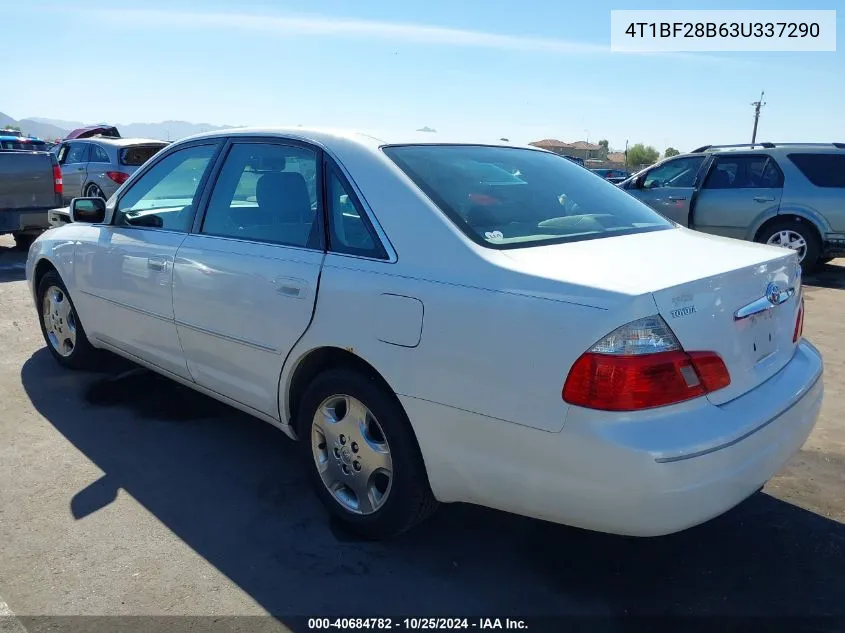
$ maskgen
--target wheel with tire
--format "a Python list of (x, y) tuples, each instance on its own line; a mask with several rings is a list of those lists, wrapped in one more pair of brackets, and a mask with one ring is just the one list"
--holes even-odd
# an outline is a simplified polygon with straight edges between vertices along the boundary
[(372, 378), (352, 369), (333, 369), (317, 376), (307, 389), (298, 408), (297, 421), (302, 452), (316, 493), (330, 512), (362, 537), (374, 539), (390, 538), (408, 530), (428, 516), (436, 508), (419, 448), (407, 417), (396, 397)]
[(762, 231), (758, 237), (758, 241), (766, 244), (784, 247), (796, 251), (802, 267), (805, 272), (811, 272), (818, 264), (821, 251), (821, 244), (815, 228), (808, 223), (796, 220), (786, 220), (772, 224)]
[(57, 272), (50, 271), (40, 280), (37, 291), (37, 303), (40, 325), (47, 347), (55, 359), (63, 366), (75, 369), (89, 369), (95, 367), (97, 350), (90, 344), (65, 285)]
[(85, 188), (83, 192), (83, 197), (101, 198), (105, 200), (106, 197), (99, 186), (94, 183), (89, 183)]
[(19, 250), (28, 250), (36, 238), (37, 236), (33, 234), (23, 233), (17, 233), (13, 235), (15, 242), (15, 247)]

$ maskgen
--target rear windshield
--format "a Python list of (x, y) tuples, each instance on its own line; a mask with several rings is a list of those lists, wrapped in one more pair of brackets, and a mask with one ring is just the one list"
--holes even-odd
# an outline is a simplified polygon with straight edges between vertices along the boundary
[(141, 166), (154, 155), (167, 145), (165, 143), (160, 145), (148, 145), (128, 147), (120, 150), (120, 160), (121, 164), (129, 166)]
[(845, 153), (829, 154), (818, 153), (806, 154), (800, 154), (794, 153), (787, 156), (815, 186), (831, 188), (845, 188)]
[(592, 173), (555, 154), (518, 148), (454, 145), (408, 145), (404, 146), (388, 146), (382, 149), (434, 203), (469, 237), (478, 243), (493, 248), (511, 248), (589, 239), (673, 228), (673, 224), (622, 190)]

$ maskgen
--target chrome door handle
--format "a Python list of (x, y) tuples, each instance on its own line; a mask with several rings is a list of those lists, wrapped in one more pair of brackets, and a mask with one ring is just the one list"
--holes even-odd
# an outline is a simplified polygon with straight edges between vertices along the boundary
[(683, 196), (670, 196), (669, 195), (668, 200), (673, 201), (683, 201), (687, 199), (687, 197)]
[(163, 259), (159, 258), (149, 258), (147, 261), (147, 267), (155, 271), (162, 271), (166, 270), (167, 266), (167, 261)]
[(767, 202), (772, 202), (776, 199), (774, 197), (756, 196), (757, 197), (753, 197), (754, 201), (762, 203)]

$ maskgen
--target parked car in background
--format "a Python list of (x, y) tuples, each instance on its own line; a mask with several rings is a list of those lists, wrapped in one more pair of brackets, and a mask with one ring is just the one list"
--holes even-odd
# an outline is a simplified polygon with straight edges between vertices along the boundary
[(586, 166), (583, 158), (565, 155), (563, 157), (572, 162), (577, 164), (582, 167)]
[(17, 137), (22, 137), (23, 135), (21, 131), (19, 130), (8, 128), (0, 129), (0, 136)]
[(57, 152), (57, 158), (62, 170), (64, 185), (64, 195), (66, 202), (75, 197), (94, 197), (109, 198), (128, 177), (151, 157), (169, 143), (155, 140), (101, 137), (92, 137), (79, 140), (63, 141)]
[(49, 149), (46, 142), (40, 139), (33, 137), (27, 137), (20, 135), (6, 135), (0, 132), (0, 150), (46, 151)]
[(623, 181), (631, 175), (627, 171), (619, 169), (596, 168), (590, 170), (608, 181), (615, 184)]
[(804, 269), (812, 270), (817, 264), (845, 254), (845, 143), (759, 143), (753, 146), (745, 144), (701, 147), (690, 153), (669, 158), (632, 176), (619, 186), (668, 218), (684, 226), (709, 233), (785, 247), (795, 250)]
[(19, 248), (26, 248), (44, 230), (49, 227), (48, 211), (62, 203), (62, 182), (61, 171), (54, 155), (44, 151), (1, 150), (0, 152), (0, 234), (12, 234)]
[(30, 250), (25, 272), (49, 353), (66, 368), (98, 367), (97, 348), (110, 350), (256, 416), (298, 439), (307, 475), (328, 511), (368, 537), (388, 537), (406, 530), (430, 514), (437, 502), (467, 502), (595, 530), (646, 537), (678, 531), (715, 517), (757, 491), (806, 442), (823, 399), (822, 358), (802, 337), (804, 307), (800, 270), (795, 252), (696, 233), (670, 222), (639, 201), (557, 155), (537, 148), (400, 139), (390, 142), (363, 135), (293, 128), (232, 130), (192, 136), (165, 148), (139, 169), (111, 199), (78, 198), (71, 204), (73, 222), (43, 234)]

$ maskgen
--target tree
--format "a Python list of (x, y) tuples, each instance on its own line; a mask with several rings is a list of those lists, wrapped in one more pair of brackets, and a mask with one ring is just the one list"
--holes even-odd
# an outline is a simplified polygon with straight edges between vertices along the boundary
[(660, 156), (659, 152), (652, 146), (646, 146), (641, 143), (628, 147), (627, 163), (632, 166), (645, 165), (649, 165), (657, 161)]
[(21, 131), (21, 127), (17, 125), (6, 125), (8, 126), (3, 126), (3, 129), (10, 130), (18, 131), (20, 132)]
[(667, 158), (681, 154), (678, 150), (672, 147), (668, 147), (665, 151), (664, 153), (664, 157)]
[(603, 139), (598, 142), (598, 144), (601, 148), (601, 155), (602, 159), (606, 160), (609, 152), (609, 140)]

